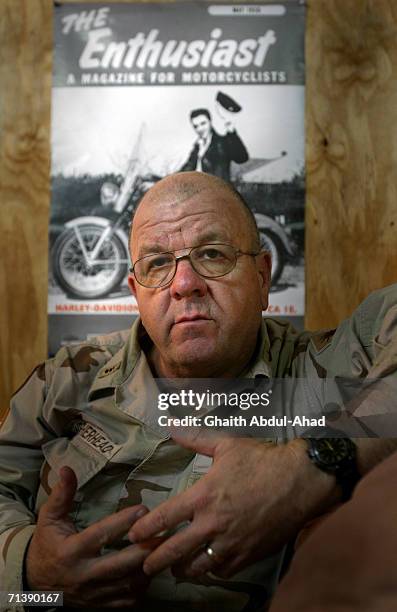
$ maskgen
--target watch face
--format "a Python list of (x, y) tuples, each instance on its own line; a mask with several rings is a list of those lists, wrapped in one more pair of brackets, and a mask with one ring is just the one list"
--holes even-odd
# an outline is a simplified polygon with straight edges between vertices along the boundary
[(352, 454), (349, 442), (351, 441), (344, 438), (331, 438), (333, 439), (324, 438), (322, 439), (316, 439), (315, 446), (312, 450), (317, 460), (323, 464), (326, 467), (330, 468), (338, 466), (343, 462), (351, 458)]

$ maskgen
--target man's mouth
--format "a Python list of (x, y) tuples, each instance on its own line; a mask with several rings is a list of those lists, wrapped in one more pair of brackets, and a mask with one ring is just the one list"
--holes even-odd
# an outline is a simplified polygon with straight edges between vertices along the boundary
[(208, 317), (204, 315), (197, 314), (193, 315), (184, 315), (180, 316), (175, 319), (174, 325), (185, 324), (195, 324), (202, 322), (208, 321), (212, 320)]

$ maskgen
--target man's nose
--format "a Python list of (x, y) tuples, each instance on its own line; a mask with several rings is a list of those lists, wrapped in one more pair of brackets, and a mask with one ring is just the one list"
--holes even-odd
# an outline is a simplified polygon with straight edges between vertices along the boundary
[(197, 273), (196, 273), (188, 259), (183, 259), (178, 261), (175, 275), (170, 287), (171, 296), (176, 299), (180, 299), (184, 297), (189, 297), (194, 295), (198, 297), (204, 296), (207, 292), (207, 287), (206, 280)]

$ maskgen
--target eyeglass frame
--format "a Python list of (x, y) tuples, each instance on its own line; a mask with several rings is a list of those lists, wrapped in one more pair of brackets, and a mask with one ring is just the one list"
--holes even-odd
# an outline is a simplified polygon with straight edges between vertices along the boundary
[[(227, 243), (205, 243), (205, 244), (188, 247), (184, 249), (178, 249), (174, 251), (168, 251), (152, 253), (143, 256), (137, 259), (129, 269), (129, 272), (134, 275), (136, 281), (143, 287), (152, 289), (165, 287), (171, 283), (175, 277), (177, 270), (178, 261), (184, 259), (188, 259), (191, 266), (195, 273), (201, 277), (210, 279), (219, 278), (225, 276), (234, 270), (237, 264), (237, 260), (239, 256), (246, 255), (254, 257), (258, 256), (263, 251), (261, 250), (255, 253), (251, 252), (245, 252)], [(199, 248), (205, 247), (208, 246), (225, 246), (233, 248), (235, 255), (235, 261), (233, 267), (228, 271), (222, 274), (214, 276), (206, 276), (197, 271), (190, 257), (193, 250)], [(165, 283), (161, 285), (148, 286), (139, 281), (135, 273), (134, 268), (139, 261), (154, 255), (165, 255), (167, 254), (173, 255), (175, 260), (175, 268), (172, 277)], [(188, 249), (188, 253), (179, 256), (175, 256), (175, 252)]]

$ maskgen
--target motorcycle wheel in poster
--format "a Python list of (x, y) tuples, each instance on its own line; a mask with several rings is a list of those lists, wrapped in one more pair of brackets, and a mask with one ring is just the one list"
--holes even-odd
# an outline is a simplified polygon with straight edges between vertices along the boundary
[(117, 289), (125, 278), (128, 268), (128, 246), (127, 239), (108, 225), (104, 224), (102, 219), (88, 218), (83, 222), (82, 220), (66, 228), (57, 239), (54, 245), (52, 255), (54, 277), (66, 294), (78, 299), (95, 299), (104, 297)]

